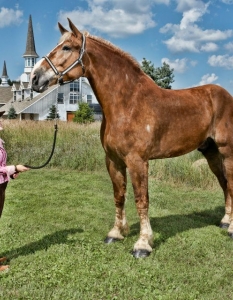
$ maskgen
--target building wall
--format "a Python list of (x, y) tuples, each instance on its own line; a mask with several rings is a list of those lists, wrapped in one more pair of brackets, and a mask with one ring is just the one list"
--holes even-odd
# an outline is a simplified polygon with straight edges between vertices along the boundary
[[(76, 103), (72, 104), (70, 102), (70, 94), (72, 93), (70, 89), (70, 84), (62, 85), (64, 86), (54, 87), (54, 89), (34, 103), (25, 109), (23, 112), (27, 118), (31, 114), (35, 114), (34, 120), (45, 120), (49, 113), (50, 109), (52, 105), (56, 105), (58, 107), (58, 111), (61, 121), (67, 121), (67, 113), (75, 112), (78, 108), (78, 100), (86, 102), (91, 100), (92, 104), (97, 104), (98, 102), (91, 88), (87, 79), (83, 78), (78, 81), (79, 85), (79, 91), (77, 91), (77, 95), (78, 95)], [(63, 103), (57, 103), (58, 92), (59, 93), (63, 94)]]

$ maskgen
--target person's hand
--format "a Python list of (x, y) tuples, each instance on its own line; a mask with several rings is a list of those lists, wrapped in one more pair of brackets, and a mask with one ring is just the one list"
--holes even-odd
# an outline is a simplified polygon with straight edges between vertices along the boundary
[(28, 168), (23, 165), (16, 165), (15, 168), (16, 173), (28, 171), (30, 169)]
[(19, 174), (20, 173), (15, 173), (10, 176), (12, 179), (13, 179), (17, 178)]

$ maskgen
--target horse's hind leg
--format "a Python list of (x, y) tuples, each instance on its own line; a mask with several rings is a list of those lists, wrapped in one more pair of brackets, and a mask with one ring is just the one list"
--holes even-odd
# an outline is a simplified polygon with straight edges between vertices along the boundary
[(199, 148), (198, 149), (205, 157), (211, 170), (215, 175), (217, 178), (220, 185), (223, 190), (224, 195), (225, 199), (225, 214), (220, 223), (220, 227), (223, 228), (228, 228), (230, 223), (231, 203), (231, 199), (227, 186), (227, 182), (226, 175), (224, 170), (223, 157), (221, 153), (220, 153), (216, 144), (213, 139), (209, 138), (208, 138), (203, 145)]
[(117, 164), (112, 161), (106, 156), (106, 164), (110, 177), (112, 181), (114, 193), (115, 209), (116, 209), (115, 216), (115, 221), (114, 226), (109, 232), (105, 240), (106, 243), (110, 243), (124, 238), (124, 235), (127, 235), (129, 231), (129, 227), (126, 220), (125, 212), (124, 208), (125, 200), (126, 187), (127, 183), (126, 172), (126, 167), (122, 164)]
[[(230, 224), (228, 228), (228, 232), (231, 237), (233, 238), (233, 205), (232, 201), (233, 197), (233, 152), (232, 150), (233, 146), (230, 150), (230, 146), (227, 150), (227, 154), (225, 157), (224, 161), (224, 165), (226, 173), (227, 181), (227, 186), (231, 199), (230, 220)], [(229, 152), (231, 153), (229, 156)]]

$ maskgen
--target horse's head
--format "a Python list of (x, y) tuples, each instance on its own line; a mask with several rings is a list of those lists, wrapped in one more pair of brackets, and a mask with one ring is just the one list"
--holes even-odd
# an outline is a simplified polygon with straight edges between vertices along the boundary
[(70, 19), (68, 19), (71, 32), (67, 31), (59, 22), (58, 25), (62, 36), (58, 44), (48, 55), (44, 57), (35, 65), (31, 74), (31, 82), (33, 90), (37, 92), (41, 92), (45, 91), (48, 87), (58, 83), (62, 84), (68, 81), (72, 81), (78, 78), (83, 75), (85, 71), (83, 61), (82, 61), (85, 50), (85, 37), (73, 24)]

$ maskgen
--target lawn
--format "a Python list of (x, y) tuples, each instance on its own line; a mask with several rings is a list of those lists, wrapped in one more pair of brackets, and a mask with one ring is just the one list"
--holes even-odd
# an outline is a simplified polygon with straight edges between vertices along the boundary
[(139, 222), (136, 211), (131, 187), (129, 186), (126, 205), (126, 212), (131, 231), (129, 235), (124, 241), (109, 245), (104, 244), (103, 240), (113, 224), (114, 216), (114, 206), (110, 179), (105, 171), (84, 172), (51, 168), (23, 173), (15, 180), (10, 182), (7, 191), (7, 198), (0, 224), (1, 256), (5, 255), (9, 258), (10, 270), (0, 274), (0, 299), (34, 299), (44, 300), (101, 299), (140, 300), (161, 299), (188, 299), (233, 299), (233, 294), (231, 286), (233, 273), (232, 265), (233, 249), (233, 241), (228, 237), (227, 232), (219, 228), (218, 225), (224, 213), (223, 195), (218, 186), (211, 188), (203, 188), (165, 182), (150, 177), (150, 217), (155, 239), (153, 253), (147, 259), (135, 259), (130, 253), (139, 235)]

